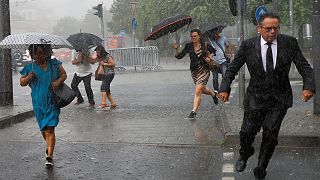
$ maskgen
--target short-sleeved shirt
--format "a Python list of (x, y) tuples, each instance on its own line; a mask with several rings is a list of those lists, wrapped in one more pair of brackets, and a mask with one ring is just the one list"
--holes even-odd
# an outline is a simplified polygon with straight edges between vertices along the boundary
[[(223, 52), (224, 50), (224, 52), (226, 51), (226, 47), (229, 46), (229, 43), (227, 38), (225, 37), (221, 37), (217, 40), (210, 39), (210, 41), (209, 41), (211, 44), (216, 50), (216, 56), (215, 54), (214, 58), (219, 64), (225, 63), (223, 62), (226, 62), (226, 59)], [(222, 50), (219, 45), (216, 44), (218, 43), (222, 46), (223, 50), (222, 52)]]
[(86, 60), (82, 59), (82, 58), (79, 54), (79, 53), (74, 50), (72, 53), (73, 60), (74, 59), (78, 59), (76, 60), (81, 62), (75, 65), (75, 67), (77, 76), (82, 77), (86, 76), (92, 73), (92, 65)]

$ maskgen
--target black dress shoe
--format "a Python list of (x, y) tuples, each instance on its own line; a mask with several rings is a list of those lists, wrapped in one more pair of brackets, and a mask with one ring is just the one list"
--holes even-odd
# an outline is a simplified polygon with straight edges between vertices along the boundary
[(254, 175), (256, 179), (257, 180), (263, 180), (267, 174), (266, 169), (258, 166), (259, 167), (254, 168)]
[(235, 164), (236, 168), (236, 171), (239, 172), (245, 171), (243, 170), (247, 167), (246, 166), (247, 161), (243, 159), (240, 157), (239, 158), (236, 162), (236, 166)]

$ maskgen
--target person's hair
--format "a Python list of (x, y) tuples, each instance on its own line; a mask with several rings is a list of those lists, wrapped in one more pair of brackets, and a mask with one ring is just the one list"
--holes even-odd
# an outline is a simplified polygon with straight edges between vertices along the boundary
[(89, 57), (90, 55), (90, 51), (87, 49), (79, 49), (75, 51), (80, 52), (86, 57)]
[(102, 45), (98, 45), (95, 49), (96, 52), (98, 50), (100, 53), (101, 58), (107, 58), (108, 53), (109, 54)]
[(264, 19), (269, 18), (274, 19), (278, 19), (279, 23), (280, 21), (280, 17), (277, 15), (273, 13), (266, 13), (264, 14), (259, 18), (258, 23), (260, 26), (264, 20)]
[(200, 29), (193, 29), (190, 31), (190, 35), (191, 34), (195, 32), (201, 37), (201, 33), (202, 34)]
[(33, 57), (35, 51), (36, 51), (40, 48), (42, 48), (44, 52), (47, 59), (50, 59), (53, 52), (52, 53), (52, 49), (51, 44), (30, 44), (28, 48), (29, 52), (30, 55), (32, 59), (34, 59), (34, 55)]

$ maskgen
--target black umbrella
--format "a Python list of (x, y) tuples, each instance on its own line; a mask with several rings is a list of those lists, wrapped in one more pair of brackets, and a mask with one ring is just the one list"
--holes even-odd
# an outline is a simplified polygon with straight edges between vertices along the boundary
[(75, 49), (89, 49), (96, 46), (101, 45), (102, 45), (103, 39), (93, 34), (87, 33), (75, 33), (77, 34), (70, 35), (67, 39), (67, 41), (75, 47)]
[(191, 16), (185, 15), (176, 15), (178, 16), (171, 17), (160, 21), (159, 23), (152, 27), (152, 31), (146, 36), (144, 40), (146, 41), (149, 40), (155, 40), (169, 33), (172, 33), (176, 31), (186, 25), (189, 25), (192, 21), (192, 20)]
[(226, 25), (208, 24), (206, 25), (204, 25), (201, 29), (202, 34), (205, 35), (210, 36), (215, 32), (219, 32), (220, 34), (225, 27), (226, 27)]

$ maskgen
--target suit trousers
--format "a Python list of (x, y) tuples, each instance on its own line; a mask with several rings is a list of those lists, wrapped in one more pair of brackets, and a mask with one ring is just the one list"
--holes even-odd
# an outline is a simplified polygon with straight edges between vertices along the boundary
[(252, 145), (254, 141), (256, 135), (260, 130), (262, 126), (263, 131), (262, 136), (262, 142), (260, 147), (260, 151), (258, 161), (258, 166), (266, 169), (270, 159), (273, 153), (278, 142), (278, 136), (281, 125), (286, 113), (288, 108), (271, 108), (252, 110), (245, 111), (240, 133), (240, 143), (241, 149), (240, 147), (239, 153), (242, 159), (247, 160), (254, 153), (254, 149)]

